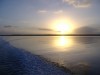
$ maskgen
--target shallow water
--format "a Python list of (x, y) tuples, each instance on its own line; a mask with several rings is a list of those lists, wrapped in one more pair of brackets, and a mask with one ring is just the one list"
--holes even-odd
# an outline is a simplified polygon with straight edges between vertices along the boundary
[(48, 59), (53, 62), (56, 62), (67, 67), (73, 71), (73, 73), (75, 73), (81, 75), (100, 75), (100, 63), (99, 65), (100, 61), (100, 37), (79, 37), (61, 36), (50, 37), (46, 36), (40, 36), (42, 37), (37, 36), (29, 37), (30, 36), (24, 37), (16, 37), (12, 36), (14, 37), (6, 37), (4, 38), (8, 41), (14, 46), (18, 48), (20, 48), (30, 51), (30, 52), (35, 54), (40, 55)]

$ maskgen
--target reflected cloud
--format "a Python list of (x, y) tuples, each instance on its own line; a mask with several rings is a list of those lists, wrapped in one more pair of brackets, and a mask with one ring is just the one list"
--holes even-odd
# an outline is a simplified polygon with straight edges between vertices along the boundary
[(96, 43), (99, 39), (99, 37), (76, 37), (74, 38), (75, 42), (76, 42), (84, 44), (89, 44)]

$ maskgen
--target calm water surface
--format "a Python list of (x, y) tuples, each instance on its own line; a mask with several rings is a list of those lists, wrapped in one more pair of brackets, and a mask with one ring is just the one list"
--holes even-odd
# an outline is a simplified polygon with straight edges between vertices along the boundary
[[(100, 75), (100, 37), (77, 37), (61, 36), (54, 37), (42, 36), (41, 37), (37, 36), (30, 37), (26, 36), (28, 37), (6, 37), (7, 42), (8, 41), (10, 41), (11, 44), (16, 47), (19, 48), (27, 50), (34, 54), (40, 55), (48, 59), (53, 62), (56, 62), (69, 68), (74, 72), (76, 73), (89, 72), (89, 74), (88, 75)], [(87, 74), (84, 74), (82, 75), (86, 75)]]

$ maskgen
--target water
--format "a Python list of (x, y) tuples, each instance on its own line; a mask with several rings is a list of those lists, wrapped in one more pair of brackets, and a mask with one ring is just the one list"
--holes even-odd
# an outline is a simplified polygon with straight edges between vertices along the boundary
[(31, 37), (27, 36), (28, 37), (8, 37), (4, 38), (8, 41), (10, 41), (11, 44), (16, 47), (19, 48), (27, 50), (34, 54), (40, 55), (48, 59), (53, 62), (56, 62), (67, 67), (73, 71), (75, 73), (81, 75), (100, 75), (100, 37), (76, 37), (62, 36), (58, 36), (52, 37), (44, 36), (38, 37), (40, 36), (35, 36)]

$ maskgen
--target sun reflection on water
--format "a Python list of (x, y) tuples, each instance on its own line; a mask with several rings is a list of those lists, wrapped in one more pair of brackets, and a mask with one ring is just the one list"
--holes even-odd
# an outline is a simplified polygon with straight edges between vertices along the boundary
[(58, 45), (61, 46), (65, 46), (67, 42), (68, 42), (64, 36), (61, 36), (58, 41)]
[(72, 47), (73, 43), (73, 41), (71, 37), (61, 36), (57, 38), (56, 39), (54, 42), (55, 46), (60, 49), (62, 50), (60, 51), (65, 51), (65, 47), (66, 48)]

